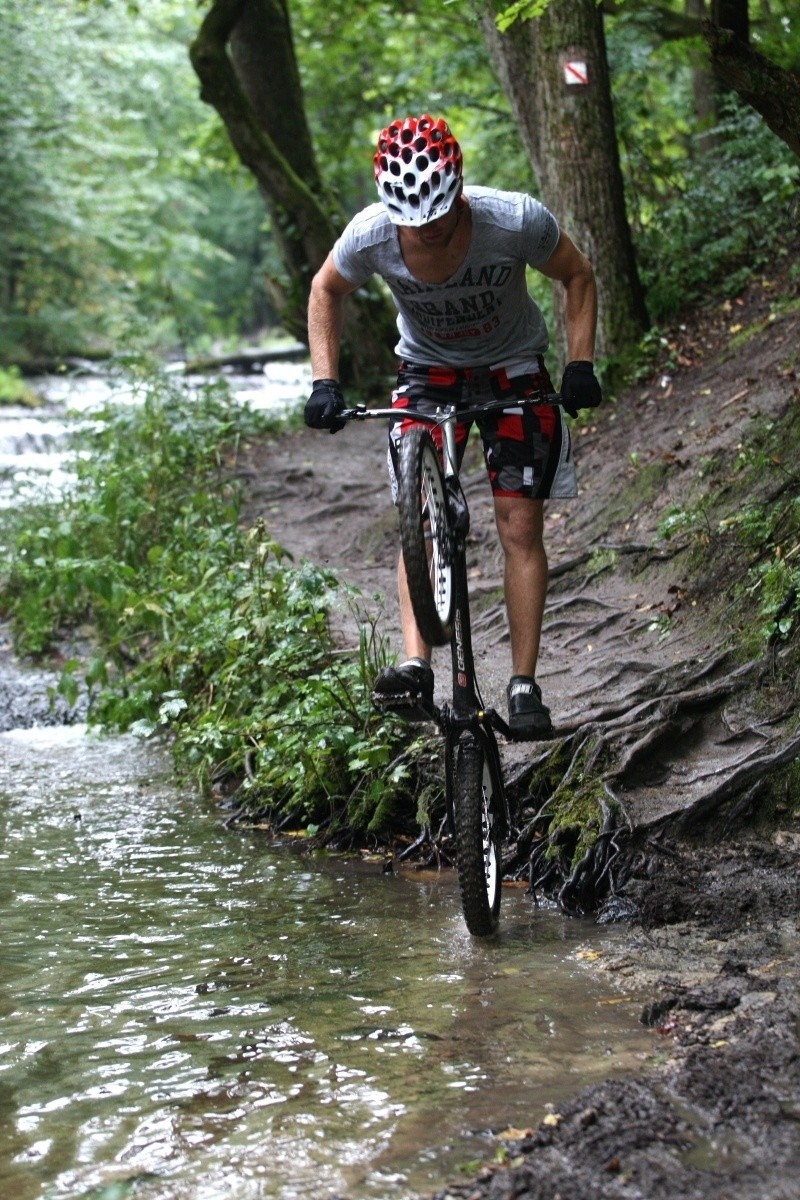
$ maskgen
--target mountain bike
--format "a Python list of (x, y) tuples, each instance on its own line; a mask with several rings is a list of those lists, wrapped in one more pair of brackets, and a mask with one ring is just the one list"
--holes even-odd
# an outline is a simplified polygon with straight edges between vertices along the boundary
[[(399, 441), (398, 502), (401, 546), (412, 607), (420, 634), (430, 646), (451, 645), (452, 671), (452, 702), (438, 706), (411, 692), (401, 696), (372, 693), (375, 705), (397, 711), (405, 708), (435, 723), (444, 737), (446, 806), (449, 828), (454, 841), (462, 907), (468, 931), (475, 936), (489, 936), (497, 931), (501, 901), (502, 847), (512, 825), (496, 735), (512, 740), (512, 730), (494, 709), (485, 706), (480, 695), (473, 656), (466, 561), (466, 542), (470, 523), (469, 510), (459, 479), (455, 431), (457, 422), (467, 423), (490, 412), (513, 411), (525, 406), (559, 403), (558, 394), (541, 397), (499, 401), (478, 407), (457, 409), (454, 405), (443, 406), (433, 415), (409, 409), (355, 407), (340, 414), (343, 420), (389, 419), (415, 422)], [(441, 457), (430, 430), (437, 426), (442, 432)]]

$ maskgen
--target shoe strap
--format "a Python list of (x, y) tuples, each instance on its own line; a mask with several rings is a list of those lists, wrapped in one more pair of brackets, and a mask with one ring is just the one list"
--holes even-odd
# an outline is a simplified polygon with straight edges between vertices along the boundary
[(399, 665), (396, 670), (401, 671), (408, 667), (425, 670), (430, 669), (430, 664), (423, 658), (415, 656), (410, 658)]
[(541, 689), (532, 677), (516, 676), (511, 678), (509, 685), (509, 696), (524, 695), (534, 695), (540, 699), (541, 697)]

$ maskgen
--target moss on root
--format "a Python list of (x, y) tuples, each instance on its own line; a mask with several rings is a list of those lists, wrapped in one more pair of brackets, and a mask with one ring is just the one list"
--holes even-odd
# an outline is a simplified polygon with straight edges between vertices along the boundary
[(575, 911), (585, 911), (594, 906), (608, 885), (608, 841), (619, 826), (618, 806), (604, 787), (603, 778), (609, 759), (607, 744), (598, 733), (592, 732), (581, 739), (579, 735), (557, 743), (535, 769), (530, 781), (529, 794), (533, 812), (520, 836), (519, 845), (525, 854), (530, 845), (530, 878), (534, 892), (540, 888), (557, 895), (562, 907)]

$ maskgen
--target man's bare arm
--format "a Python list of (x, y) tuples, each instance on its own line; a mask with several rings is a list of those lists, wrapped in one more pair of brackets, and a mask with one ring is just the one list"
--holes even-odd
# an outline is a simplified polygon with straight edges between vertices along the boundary
[(578, 360), (592, 362), (594, 358), (597, 317), (597, 292), (593, 268), (588, 258), (580, 251), (566, 234), (561, 232), (557, 246), (548, 260), (539, 268), (545, 275), (562, 283), (565, 289), (565, 315), (568, 346), (567, 361)]
[(355, 288), (334, 267), (331, 254), (312, 280), (308, 306), (308, 331), (313, 379), (338, 379), (340, 346), (343, 324), (344, 299)]

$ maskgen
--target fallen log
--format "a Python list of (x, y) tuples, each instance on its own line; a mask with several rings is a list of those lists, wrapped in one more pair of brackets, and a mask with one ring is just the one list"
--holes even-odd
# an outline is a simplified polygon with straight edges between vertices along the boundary
[(183, 372), (188, 375), (203, 375), (225, 370), (231, 370), (245, 374), (258, 372), (266, 363), (284, 361), (302, 361), (308, 357), (308, 348), (302, 343), (292, 343), (282, 346), (239, 351), (233, 354), (198, 358), (186, 361)]

